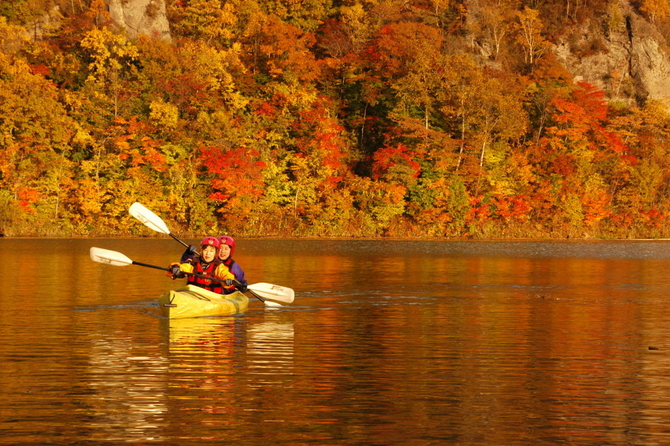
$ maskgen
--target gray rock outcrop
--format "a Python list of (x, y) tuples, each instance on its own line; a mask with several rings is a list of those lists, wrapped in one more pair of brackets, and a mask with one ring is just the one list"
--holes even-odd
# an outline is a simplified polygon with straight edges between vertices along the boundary
[(161, 40), (171, 41), (169, 23), (167, 18), (165, 0), (106, 0), (113, 23), (120, 28), (125, 30), (132, 39), (142, 34), (163, 39)]
[[(596, 85), (604, 91), (608, 100), (631, 105), (641, 105), (648, 100), (657, 100), (670, 105), (670, 55), (667, 49), (668, 43), (660, 32), (631, 6), (630, 0), (615, 0), (609, 4), (609, 12), (597, 23), (585, 23), (566, 32), (564, 40), (551, 47), (558, 60), (572, 75), (575, 81), (583, 81)], [(166, 10), (166, 0), (106, 0), (113, 23), (133, 38), (143, 34), (171, 42), (170, 27)], [(495, 46), (491, 38), (476, 39), (473, 33), (472, 46), (478, 47), (483, 63), (492, 63)], [(57, 27), (58, 21), (48, 15), (31, 29), (31, 37), (40, 38), (43, 29)], [(473, 23), (472, 29), (476, 29), (483, 16), (476, 0), (469, 0), (469, 21)]]
[[(574, 77), (575, 81), (586, 81), (603, 89), (610, 101), (619, 101), (631, 105), (636, 102), (639, 106), (649, 99), (661, 101), (670, 106), (670, 57), (663, 47), (665, 40), (657, 30), (641, 16), (634, 12), (627, 0), (620, 0), (617, 5), (621, 15), (619, 20), (609, 20), (610, 28), (607, 32), (598, 34), (587, 30), (580, 30), (579, 35), (571, 37), (571, 43), (561, 43), (554, 48), (556, 56)], [(580, 56), (575, 46), (586, 45), (586, 41), (593, 42), (597, 40), (599, 49), (587, 55)]]

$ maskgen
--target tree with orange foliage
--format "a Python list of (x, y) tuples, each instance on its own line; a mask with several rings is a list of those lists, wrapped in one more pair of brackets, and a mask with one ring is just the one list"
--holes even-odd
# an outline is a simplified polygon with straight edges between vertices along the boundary
[(576, 228), (585, 224), (591, 227), (610, 216), (614, 210), (610, 206), (613, 198), (611, 188), (607, 179), (629, 168), (631, 160), (627, 157), (626, 146), (617, 134), (606, 129), (608, 110), (602, 92), (590, 84), (580, 83), (569, 97), (556, 97), (551, 102), (554, 109), (552, 120), (554, 125), (547, 127), (546, 136), (540, 140), (543, 153), (538, 160), (543, 163), (545, 159), (549, 162), (543, 165), (553, 176), (553, 196), (547, 197), (556, 211), (551, 218), (560, 230), (566, 223)]
[(0, 200), (3, 206), (20, 211), (11, 216), (17, 227), (34, 226), (40, 227), (44, 234), (59, 231), (54, 225), (59, 223), (63, 217), (70, 217), (63, 210), (66, 197), (71, 196), (74, 185), (71, 180), (74, 174), (74, 164), (71, 159), (73, 149), (81, 144), (86, 137), (85, 132), (78, 123), (69, 116), (66, 107), (61, 101), (57, 87), (39, 74), (34, 74), (25, 60), (0, 51), (0, 126), (3, 130), (0, 139)]

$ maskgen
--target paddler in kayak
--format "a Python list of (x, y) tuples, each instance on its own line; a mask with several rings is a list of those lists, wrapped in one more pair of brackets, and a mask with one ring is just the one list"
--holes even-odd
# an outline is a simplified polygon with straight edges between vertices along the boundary
[[(188, 277), (188, 283), (221, 294), (229, 294), (235, 291), (235, 287), (233, 283), (235, 277), (228, 268), (218, 257), (220, 242), (216, 237), (208, 236), (203, 239), (200, 245), (200, 255), (182, 263), (172, 263), (167, 274), (172, 279)], [(212, 280), (205, 278), (184, 274), (185, 273), (191, 273), (213, 277), (221, 280)]]
[[(236, 285), (237, 290), (245, 292), (248, 284), (244, 272), (239, 264), (232, 258), (235, 251), (236, 244), (233, 238), (229, 236), (221, 236), (219, 239), (220, 245), (218, 254), (218, 258), (223, 264), (227, 266), (229, 271), (233, 274), (236, 281), (243, 285)], [(197, 250), (196, 246), (190, 245), (181, 256), (181, 263), (185, 263), (193, 259)], [(224, 294), (229, 294), (235, 290), (224, 289)]]
[(220, 245), (218, 257), (221, 262), (228, 267), (228, 269), (234, 276), (235, 280), (241, 284), (236, 286), (238, 290), (243, 292), (247, 290), (247, 283), (244, 272), (240, 266), (232, 257), (235, 250), (235, 242), (233, 238), (228, 236), (221, 236), (219, 239)]

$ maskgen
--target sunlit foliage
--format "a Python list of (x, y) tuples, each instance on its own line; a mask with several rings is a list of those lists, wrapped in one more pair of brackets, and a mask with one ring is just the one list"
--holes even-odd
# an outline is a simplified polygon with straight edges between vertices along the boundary
[[(143, 34), (134, 40), (114, 27), (103, 0), (64, 1), (10, 0), (0, 4), (0, 233), (11, 235), (91, 235), (148, 233), (127, 214), (128, 205), (137, 200), (166, 217), (180, 234), (226, 233), (265, 236), (516, 237), (668, 237), (670, 210), (670, 114), (664, 104), (648, 100), (632, 107), (608, 104), (605, 92), (588, 83), (576, 83), (556, 58), (551, 48), (567, 31), (565, 20), (611, 34), (624, 27), (623, 11), (611, 2), (571, 3), (480, 0), (466, 3), (446, 0), (410, 1), (177, 0), (166, 3), (172, 36), (171, 44)], [(667, 25), (667, 3), (638, 1), (639, 12), (660, 26)]]

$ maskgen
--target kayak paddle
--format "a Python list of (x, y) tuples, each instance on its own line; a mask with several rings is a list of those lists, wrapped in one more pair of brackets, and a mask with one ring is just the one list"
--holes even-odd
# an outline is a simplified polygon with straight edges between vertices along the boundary
[[(170, 231), (166, 223), (160, 217), (140, 203), (136, 202), (130, 206), (129, 211), (130, 214), (148, 227), (156, 231), (169, 235), (184, 246), (189, 248), (189, 245), (180, 239)], [(294, 299), (294, 289), (266, 283), (257, 283), (257, 284), (247, 286), (250, 292), (260, 299), (259, 295), (267, 299), (288, 303), (292, 303)]]
[[(267, 306), (272, 307), (281, 307), (282, 305), (276, 302), (272, 302), (264, 299), (267, 299), (288, 303), (294, 302), (294, 291), (290, 288), (264, 283), (247, 285), (248, 291)], [(109, 250), (95, 247), (90, 247), (90, 256), (92, 260), (99, 263), (120, 266), (137, 265), (170, 272), (170, 268), (153, 265), (134, 261), (123, 254), (119, 252)], [(222, 282), (225, 280), (194, 273), (184, 272), (184, 274)]]
[(129, 211), (130, 214), (148, 227), (155, 231), (169, 235), (184, 246), (188, 248), (190, 245), (180, 239), (170, 231), (168, 227), (160, 217), (140, 203), (136, 202), (130, 206)]

